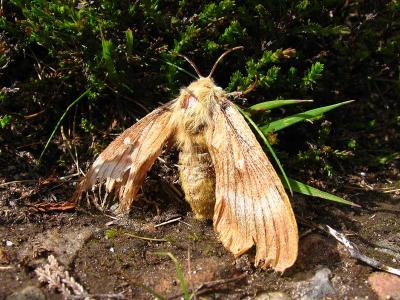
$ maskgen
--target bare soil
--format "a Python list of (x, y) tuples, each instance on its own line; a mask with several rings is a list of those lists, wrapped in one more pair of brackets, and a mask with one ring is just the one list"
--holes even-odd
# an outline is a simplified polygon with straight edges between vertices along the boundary
[[(52, 253), (61, 265), (90, 293), (104, 299), (120, 293), (127, 299), (154, 299), (154, 293), (170, 299), (179, 299), (182, 295), (182, 290), (174, 262), (168, 257), (157, 252), (170, 252), (176, 257), (181, 266), (188, 289), (195, 292), (199, 299), (272, 299), (271, 292), (279, 292), (289, 299), (361, 299), (378, 299), (368, 283), (368, 276), (376, 270), (350, 257), (346, 248), (324, 232), (319, 231), (314, 225), (328, 225), (345, 234), (360, 247), (361, 252), (393, 267), (398, 267), (400, 263), (400, 231), (399, 220), (400, 212), (399, 193), (394, 181), (382, 180), (377, 174), (362, 176), (357, 174), (348, 177), (348, 184), (340, 187), (340, 191), (349, 199), (361, 205), (361, 208), (350, 207), (321, 200), (295, 195), (292, 200), (300, 228), (300, 251), (297, 263), (283, 274), (258, 269), (253, 266), (254, 253), (250, 252), (236, 259), (220, 244), (210, 222), (196, 221), (188, 206), (181, 198), (147, 192), (136, 202), (129, 216), (116, 219), (109, 213), (103, 213), (84, 207), (70, 211), (48, 211), (48, 207), (41, 207), (38, 203), (57, 203), (68, 198), (74, 188), (74, 180), (60, 181), (56, 179), (38, 182), (20, 182), (0, 186), (0, 300), (28, 286), (37, 286), (48, 299), (63, 299), (59, 292), (39, 282), (34, 270), (47, 262), (46, 257)], [(321, 269), (328, 269), (329, 282), (334, 292), (321, 290), (315, 295), (312, 277)], [(157, 190), (163, 190), (164, 182), (149, 179), (144, 188), (157, 185)], [(180, 220), (161, 226), (156, 225), (181, 216)]]

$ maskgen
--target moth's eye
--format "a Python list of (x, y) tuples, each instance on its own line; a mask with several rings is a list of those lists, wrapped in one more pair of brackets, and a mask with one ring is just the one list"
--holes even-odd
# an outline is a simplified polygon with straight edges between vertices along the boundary
[(190, 95), (187, 96), (184, 100), (182, 104), (182, 107), (186, 109), (190, 108), (194, 106), (195, 106), (198, 101), (196, 97), (195, 96), (190, 94)]

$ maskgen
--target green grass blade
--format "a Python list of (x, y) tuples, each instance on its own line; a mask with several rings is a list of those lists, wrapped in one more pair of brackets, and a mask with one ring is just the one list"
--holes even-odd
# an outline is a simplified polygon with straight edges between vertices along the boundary
[(256, 104), (246, 109), (246, 112), (249, 112), (250, 114), (254, 114), (254, 113), (267, 111), (284, 106), (289, 105), (302, 103), (307, 102), (313, 102), (313, 100), (291, 99), (289, 100), (276, 100), (268, 101)]
[[(354, 207), (361, 207), (361, 206), (357, 204), (334, 195), (320, 190), (298, 181), (293, 179), (289, 178), (289, 180), (291, 187), (295, 192), (303, 194), (309, 196), (321, 198), (327, 200), (336, 202), (347, 205), (350, 205)], [(284, 181), (283, 184), (286, 188), (287, 187)]]
[(174, 67), (178, 70), (190, 76), (196, 80), (200, 79), (197, 76), (190, 72), (173, 63), (163, 59), (160, 59), (160, 60), (169, 65)]
[(116, 68), (115, 70), (114, 62), (112, 58), (112, 54), (113, 44), (112, 40), (106, 40), (104, 36), (102, 31), (100, 31), (101, 35), (102, 55), (102, 59), (105, 67), (108, 73), (108, 75), (115, 79), (116, 73)]
[(181, 266), (179, 262), (172, 253), (168, 252), (157, 252), (154, 254), (162, 256), (167, 256), (171, 258), (171, 259), (174, 263), (176, 268), (176, 272), (181, 285), (181, 288), (183, 295), (184, 300), (189, 300), (190, 298), (186, 283), (186, 282), (184, 278)]
[(126, 41), (127, 50), (127, 54), (130, 55), (132, 54), (133, 46), (133, 33), (131, 29), (129, 29), (125, 31)]
[(102, 57), (108, 64), (111, 60), (111, 53), (113, 45), (112, 41), (110, 40), (102, 39)]
[(339, 107), (350, 103), (355, 100), (350, 100), (348, 101), (342, 102), (335, 104), (314, 109), (304, 112), (293, 115), (270, 123), (266, 125), (259, 127), (265, 136), (266, 135), (271, 132), (275, 132), (283, 129), (299, 122), (321, 116), (322, 114)]
[(241, 109), (237, 106), (236, 107), (241, 113), (244, 117), (252, 126), (256, 131), (259, 135), (263, 142), (266, 146), (270, 152), (276, 163), (281, 172), (283, 179), (280, 179), (287, 185), (285, 185), (289, 190), (292, 196), (293, 194), (291, 186), (291, 185), (287, 176), (276, 154), (266, 137), (260, 129), (248, 115)]
[(89, 87), (88, 89), (72, 102), (66, 109), (58, 121), (51, 134), (46, 143), (44, 148), (41, 153), (39, 159), (39, 163), (40, 163), (43, 156), (53, 138), (61, 123), (64, 119), (71, 108), (77, 103), (90, 92), (91, 89)]
[(396, 160), (400, 159), (400, 152), (394, 152), (394, 153), (387, 155), (379, 156), (376, 158), (376, 162), (382, 165), (390, 163)]

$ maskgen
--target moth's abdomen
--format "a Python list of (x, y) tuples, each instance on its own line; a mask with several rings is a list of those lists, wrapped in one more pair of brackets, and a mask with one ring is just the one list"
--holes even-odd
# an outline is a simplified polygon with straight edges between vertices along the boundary
[(204, 151), (196, 152), (186, 152), (184, 149), (180, 154), (179, 161), (179, 165), (181, 185), (184, 191), (186, 200), (190, 205), (195, 214), (196, 218), (201, 220), (213, 218), (214, 207), (215, 203), (215, 173), (209, 152)]

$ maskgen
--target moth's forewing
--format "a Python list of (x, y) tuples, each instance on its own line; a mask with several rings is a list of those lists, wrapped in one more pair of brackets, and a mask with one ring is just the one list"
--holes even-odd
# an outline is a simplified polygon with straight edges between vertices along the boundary
[(272, 267), (278, 271), (282, 271), (291, 266), (297, 258), (298, 246), (298, 233), (296, 221), (287, 195), (277, 175), (251, 130), (239, 112), (230, 101), (224, 100), (219, 106), (218, 110), (214, 112), (214, 125), (206, 132), (206, 139), (216, 173), (216, 203), (214, 213), (214, 227), (225, 247), (236, 255), (242, 254), (256, 244), (256, 264), (264, 268)]
[(111, 143), (99, 156), (95, 161), (89, 170), (86, 176), (80, 184), (76, 194), (78, 198), (83, 191), (87, 190), (98, 182), (106, 184), (106, 188), (108, 192), (114, 191), (120, 202), (119, 211), (124, 212), (128, 211), (140, 187), (144, 180), (148, 170), (160, 154), (164, 145), (166, 145), (174, 130), (170, 121), (171, 117), (174, 100), (155, 110), (140, 120), (131, 127), (126, 130)]

